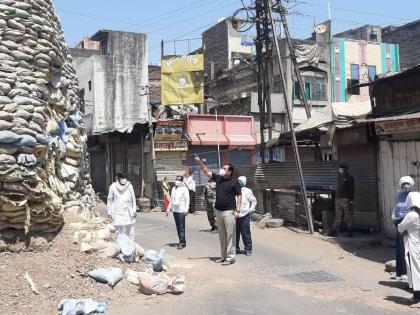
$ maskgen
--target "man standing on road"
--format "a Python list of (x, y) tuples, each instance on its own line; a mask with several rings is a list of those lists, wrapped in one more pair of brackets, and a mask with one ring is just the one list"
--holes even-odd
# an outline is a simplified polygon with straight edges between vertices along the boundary
[(195, 160), (203, 172), (210, 178), (216, 182), (216, 200), (215, 205), (219, 237), (221, 248), (221, 259), (215, 261), (224, 265), (229, 265), (234, 263), (236, 250), (235, 246), (236, 240), (236, 218), (239, 218), (240, 208), (242, 201), (241, 189), (238, 180), (233, 179), (234, 167), (229, 164), (224, 165), (220, 171), (220, 175), (214, 174), (200, 159), (196, 154)]
[(134, 190), (132, 185), (122, 173), (117, 173), (116, 182), (112, 183), (109, 189), (109, 192), (107, 200), (107, 204), (108, 218), (112, 219), (113, 224), (119, 233), (125, 233), (130, 239), (134, 240), (135, 234), (134, 226), (136, 221), (136, 200)]
[(195, 212), (195, 201), (196, 185), (194, 177), (194, 171), (190, 170), (192, 171), (189, 171), (189, 176), (187, 179), (185, 184), (189, 191), (190, 200), (189, 213), (194, 214)]
[(346, 164), (340, 164), (338, 170), (337, 187), (335, 197), (335, 217), (332, 229), (329, 231), (328, 236), (338, 236), (338, 230), (342, 227), (343, 220), (346, 227), (347, 234), (348, 238), (353, 236), (353, 206), (354, 194), (355, 186), (353, 177), (348, 173), (349, 166)]

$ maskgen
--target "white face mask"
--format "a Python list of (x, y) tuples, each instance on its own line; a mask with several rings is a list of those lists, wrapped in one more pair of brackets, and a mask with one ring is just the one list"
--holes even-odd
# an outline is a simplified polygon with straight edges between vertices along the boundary
[(224, 169), (220, 169), (219, 171), (219, 175), (221, 176), (225, 176), (226, 175), (226, 171)]
[(125, 185), (127, 182), (127, 180), (125, 179), (120, 179), (119, 182), (121, 185)]
[(344, 173), (344, 169), (343, 168), (339, 168), (338, 171), (341, 175), (342, 174)]
[(182, 182), (178, 180), (175, 181), (175, 186), (180, 187), (182, 184)]

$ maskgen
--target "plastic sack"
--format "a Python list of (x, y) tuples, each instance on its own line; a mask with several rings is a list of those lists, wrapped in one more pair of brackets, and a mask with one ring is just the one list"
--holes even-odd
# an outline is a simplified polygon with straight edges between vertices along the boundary
[(135, 271), (130, 269), (129, 268), (126, 272), (126, 280), (135, 285), (139, 285), (139, 278), (140, 272)]
[(123, 273), (121, 269), (119, 268), (112, 267), (108, 268), (100, 268), (89, 271), (87, 274), (90, 277), (101, 283), (107, 284), (111, 287), (113, 288), (117, 283), (123, 279)]
[(19, 141), (18, 141), (16, 145), (19, 147), (24, 147), (22, 146), (28, 147), (32, 147), (36, 146), (36, 139), (33, 137), (29, 135), (21, 135), (21, 137)]
[(136, 247), (134, 242), (126, 235), (122, 233), (118, 233), (116, 240), (116, 245), (120, 248), (123, 259), (126, 262), (134, 262), (136, 255)]
[(22, 136), (16, 134), (16, 133), (10, 131), (4, 130), (6, 131), (0, 131), (0, 143), (4, 143), (8, 144), (15, 143), (22, 139)]
[(144, 256), (143, 259), (146, 263), (148, 263), (152, 265), (154, 271), (159, 272), (163, 270), (163, 265), (165, 253), (165, 249), (160, 249), (159, 252), (152, 250), (147, 251)]
[(37, 163), (37, 159), (35, 155), (31, 154), (19, 154), (17, 160), (17, 162), (18, 164), (30, 167), (31, 166), (35, 166)]
[(173, 278), (172, 277), (171, 283), (168, 287), (169, 290), (174, 294), (180, 294), (184, 293), (185, 289), (185, 275), (179, 275)]
[(61, 139), (64, 143), (67, 143), (69, 139), (69, 134), (67, 126), (64, 120), (63, 120), (58, 123), (59, 131), (59, 135)]
[(90, 298), (85, 299), (64, 299), (59, 303), (58, 308), (59, 311), (62, 311), (62, 315), (82, 315), (96, 313), (104, 313), (107, 309), (107, 301), (100, 301), (98, 302)]
[(142, 293), (147, 295), (158, 294), (160, 295), (165, 294), (168, 292), (168, 286), (167, 282), (160, 278), (156, 276), (152, 275), (148, 273), (141, 272), (140, 274), (139, 272), (139, 289)]

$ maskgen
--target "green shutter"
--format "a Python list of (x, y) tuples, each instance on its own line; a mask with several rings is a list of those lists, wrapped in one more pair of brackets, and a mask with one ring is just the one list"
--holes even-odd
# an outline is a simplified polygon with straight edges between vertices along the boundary
[(310, 100), (311, 98), (311, 87), (310, 82), (305, 82), (305, 93), (306, 99)]
[(300, 89), (299, 82), (297, 81), (295, 81), (294, 86), (294, 97), (292, 98), (296, 99), (300, 99), (301, 98), (300, 93)]

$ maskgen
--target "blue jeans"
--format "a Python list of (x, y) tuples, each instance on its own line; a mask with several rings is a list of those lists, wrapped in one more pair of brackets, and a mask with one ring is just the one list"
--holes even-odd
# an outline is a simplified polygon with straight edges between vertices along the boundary
[(178, 236), (179, 240), (179, 243), (185, 246), (186, 245), (185, 228), (185, 215), (182, 213), (173, 212), (174, 217), (177, 231)]
[(400, 277), (407, 274), (405, 256), (404, 238), (402, 234), (397, 231), (396, 242), (396, 276)]
[(250, 226), (251, 213), (249, 213), (245, 216), (241, 217), (237, 219), (236, 226), (236, 249), (239, 250), (240, 248), (239, 244), (240, 242), (240, 236), (242, 236), (242, 240), (244, 244), (244, 247), (245, 251), (252, 251), (252, 242)]

